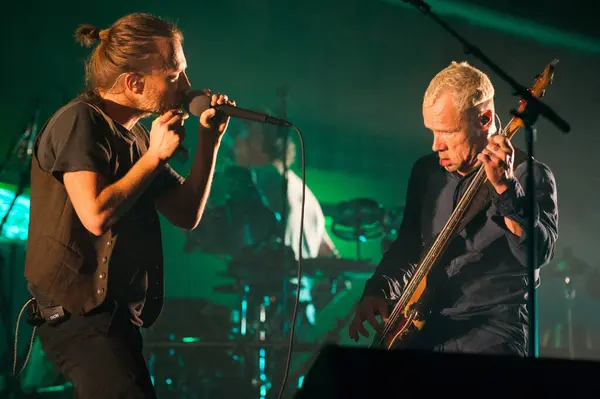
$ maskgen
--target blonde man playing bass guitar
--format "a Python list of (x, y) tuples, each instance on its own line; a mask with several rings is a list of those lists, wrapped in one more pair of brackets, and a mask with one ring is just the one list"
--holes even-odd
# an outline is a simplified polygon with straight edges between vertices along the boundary
[[(527, 303), (527, 254), (528, 238), (525, 231), (528, 214), (525, 186), (527, 171), (526, 158), (521, 151), (515, 150), (507, 137), (495, 134), (498, 130), (495, 121), (494, 88), (487, 75), (468, 64), (453, 62), (432, 79), (425, 93), (422, 108), (425, 127), (433, 133), (433, 153), (420, 158), (413, 165), (408, 185), (404, 215), (397, 239), (385, 253), (374, 274), (368, 281), (349, 328), (349, 337), (358, 342), (359, 335), (370, 336), (363, 323), (367, 321), (379, 334), (383, 327), (376, 315), (387, 321), (391, 306), (401, 295), (422, 255), (444, 227), (457, 203), (479, 166), (483, 166), (488, 180), (493, 188), (490, 201), (451, 241), (427, 277), (427, 289), (431, 291), (425, 324), (410, 343), (411, 348), (445, 352), (527, 355), (528, 314)], [(548, 166), (534, 160), (536, 209), (534, 213), (538, 268), (553, 258), (558, 232), (558, 209), (555, 179)]]

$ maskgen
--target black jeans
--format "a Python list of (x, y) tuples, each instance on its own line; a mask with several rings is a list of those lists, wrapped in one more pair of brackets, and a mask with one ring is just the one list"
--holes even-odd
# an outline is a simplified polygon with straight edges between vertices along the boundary
[(157, 398), (142, 352), (142, 339), (139, 328), (131, 324), (128, 307), (104, 306), (90, 315), (71, 315), (70, 318), (55, 326), (44, 324), (38, 328), (38, 336), (42, 347), (48, 359), (56, 365), (64, 376), (72, 383), (78, 399), (118, 399)]

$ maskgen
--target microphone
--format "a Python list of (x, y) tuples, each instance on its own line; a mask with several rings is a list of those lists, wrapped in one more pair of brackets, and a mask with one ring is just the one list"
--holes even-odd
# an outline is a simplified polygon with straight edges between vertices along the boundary
[(26, 160), (31, 158), (33, 154), (34, 143), (38, 133), (38, 122), (40, 114), (39, 100), (36, 100), (34, 112), (31, 119), (28, 123), (27, 126), (20, 139), (20, 141), (17, 145), (16, 155), (19, 160)]
[[(228, 104), (222, 104), (213, 106), (216, 111), (230, 117), (234, 117), (253, 121), (281, 126), (292, 126), (292, 124), (284, 119), (276, 118), (266, 114), (248, 110)], [(201, 90), (190, 90), (185, 94), (183, 104), (184, 109), (191, 114), (199, 117), (206, 109), (211, 108), (211, 97)]]

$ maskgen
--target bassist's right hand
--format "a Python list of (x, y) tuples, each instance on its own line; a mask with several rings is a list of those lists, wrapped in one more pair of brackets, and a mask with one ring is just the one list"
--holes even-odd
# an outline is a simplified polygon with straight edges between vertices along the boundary
[(365, 337), (369, 337), (369, 333), (363, 324), (365, 320), (369, 322), (376, 332), (381, 332), (383, 325), (376, 320), (375, 315), (378, 314), (381, 316), (383, 323), (387, 322), (389, 316), (388, 309), (388, 303), (384, 298), (372, 296), (365, 296), (357, 305), (354, 318), (349, 327), (349, 335), (356, 343), (359, 339), (359, 333)]

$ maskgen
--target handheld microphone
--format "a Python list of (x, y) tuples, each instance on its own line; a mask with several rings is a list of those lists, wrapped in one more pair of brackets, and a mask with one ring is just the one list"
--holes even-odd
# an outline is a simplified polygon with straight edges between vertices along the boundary
[[(277, 118), (266, 114), (248, 110), (228, 104), (220, 104), (213, 107), (216, 111), (230, 117), (234, 117), (253, 121), (281, 126), (291, 126), (293, 124), (283, 119)], [(205, 92), (201, 90), (190, 90), (185, 94), (183, 104), (184, 109), (191, 114), (199, 117), (206, 109), (211, 108), (211, 97)]]

